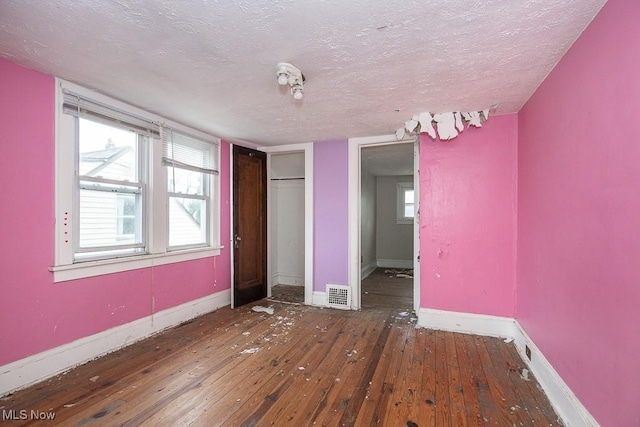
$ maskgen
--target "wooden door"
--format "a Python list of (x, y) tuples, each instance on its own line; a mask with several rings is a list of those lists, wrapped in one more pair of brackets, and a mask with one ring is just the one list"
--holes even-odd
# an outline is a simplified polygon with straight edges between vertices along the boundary
[(232, 302), (234, 308), (267, 297), (267, 198), (266, 153), (234, 145), (233, 156), (233, 167), (234, 233), (233, 237), (234, 255), (234, 281)]

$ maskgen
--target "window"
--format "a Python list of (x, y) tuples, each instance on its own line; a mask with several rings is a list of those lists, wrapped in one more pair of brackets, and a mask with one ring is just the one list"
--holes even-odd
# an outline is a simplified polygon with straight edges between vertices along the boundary
[(406, 219), (414, 217), (414, 189), (404, 189), (404, 218)]
[(415, 214), (415, 197), (413, 183), (409, 182), (401, 182), (397, 184), (397, 224), (412, 224)]
[(62, 281), (211, 256), (219, 254), (219, 184), (218, 175), (219, 140), (65, 81), (57, 80), (59, 87), (56, 132), (56, 237), (54, 281)]
[(163, 129), (162, 137), (163, 143), (163, 163), (167, 168), (167, 189), (169, 212), (168, 216), (169, 232), (169, 248), (174, 248), (205, 244), (209, 226), (207, 213), (209, 204), (211, 175), (217, 175), (217, 152), (211, 145), (197, 138), (169, 129)]
[(82, 117), (78, 117), (77, 163), (79, 196), (78, 201), (78, 217), (77, 228), (78, 242), (74, 251), (76, 260), (98, 257), (104, 252), (118, 251), (122, 254), (144, 252), (146, 247), (143, 230), (143, 209), (145, 198), (143, 188), (145, 181), (142, 171), (141, 162), (146, 144), (146, 137), (135, 132), (96, 122)]
[(203, 182), (205, 181), (203, 173), (196, 172), (170, 167), (168, 175), (169, 187), (168, 193), (169, 209), (169, 247), (193, 245), (205, 243), (206, 233), (206, 203), (207, 199)]

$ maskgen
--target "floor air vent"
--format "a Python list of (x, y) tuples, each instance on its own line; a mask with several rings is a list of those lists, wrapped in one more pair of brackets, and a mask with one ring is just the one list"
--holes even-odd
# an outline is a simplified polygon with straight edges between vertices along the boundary
[(349, 286), (328, 284), (326, 289), (327, 291), (327, 306), (329, 307), (341, 309), (351, 309), (351, 291)]

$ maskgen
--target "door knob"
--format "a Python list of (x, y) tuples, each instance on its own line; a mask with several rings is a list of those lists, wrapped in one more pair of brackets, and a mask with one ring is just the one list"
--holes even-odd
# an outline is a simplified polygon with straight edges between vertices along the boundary
[(234, 242), (234, 246), (235, 248), (239, 248), (239, 242), (241, 241), (241, 237), (237, 235), (236, 234)]

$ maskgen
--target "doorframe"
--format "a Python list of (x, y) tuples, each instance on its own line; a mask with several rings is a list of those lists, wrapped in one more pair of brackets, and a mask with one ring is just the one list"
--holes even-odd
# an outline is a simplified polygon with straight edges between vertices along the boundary
[[(259, 150), (264, 151), (267, 155), (267, 180), (270, 181), (271, 177), (271, 154), (304, 153), (304, 175), (305, 181), (304, 185), (305, 197), (304, 206), (305, 204), (305, 233), (304, 237), (305, 243), (305, 262), (304, 285), (304, 305), (311, 305), (313, 297), (313, 246), (314, 229), (313, 214), (314, 203), (313, 192), (314, 185), (313, 178), (313, 142), (287, 145), (260, 147)], [(271, 186), (267, 185), (267, 192), (267, 270), (268, 294), (270, 297), (272, 282), (272, 268), (271, 263), (272, 259), (271, 248), (271, 205), (272, 201)]]
[(414, 169), (413, 169), (415, 202), (418, 207), (415, 215), (413, 235), (414, 255), (413, 264), (414, 268), (413, 289), (413, 307), (417, 314), (420, 307), (420, 255), (419, 250), (420, 246), (419, 219), (419, 155), (420, 139), (397, 140), (395, 135), (382, 135), (384, 136), (350, 138), (348, 150), (348, 210), (349, 222), (348, 255), (349, 261), (348, 266), (349, 284), (352, 296), (352, 309), (357, 310), (361, 309), (361, 185), (361, 148), (366, 147), (401, 144), (414, 142)]

